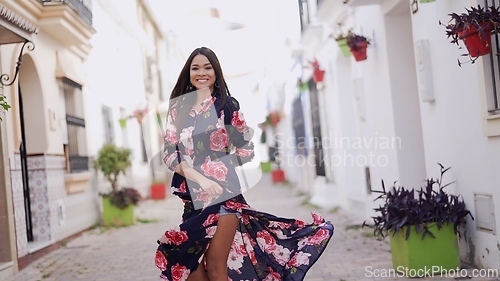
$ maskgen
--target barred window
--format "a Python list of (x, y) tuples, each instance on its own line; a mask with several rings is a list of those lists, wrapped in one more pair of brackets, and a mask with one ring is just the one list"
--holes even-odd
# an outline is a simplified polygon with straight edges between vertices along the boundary
[[(500, 114), (500, 55), (500, 40), (498, 32), (493, 31), (492, 36), (492, 52), (488, 55), (484, 57), (485, 72), (487, 101), (487, 109), (490, 114)], [(486, 7), (493, 6), (498, 7), (500, 4), (500, 0), (484, 0), (484, 6)]]
[(114, 138), (115, 140), (114, 134), (114, 130), (112, 114), (112, 110), (110, 107), (104, 106), (102, 108), (103, 121), (104, 133), (104, 138), (106, 143), (114, 143)]
[(300, 19), (301, 31), (305, 31), (304, 30), (310, 22), (309, 13), (308, 4), (307, 0), (298, 0), (299, 10), (300, 15)]
[(64, 98), (66, 117), (67, 134), (68, 136), (67, 143), (64, 148), (67, 166), (67, 172), (72, 173), (84, 172), (89, 170), (85, 122), (83, 108), (82, 86), (75, 82), (66, 78), (62, 78), (62, 90)]

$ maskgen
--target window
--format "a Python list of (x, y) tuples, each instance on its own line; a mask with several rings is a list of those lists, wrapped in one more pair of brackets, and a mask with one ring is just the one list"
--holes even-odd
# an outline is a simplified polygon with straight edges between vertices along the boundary
[(103, 106), (102, 109), (103, 122), (104, 132), (104, 139), (106, 143), (114, 143), (114, 128), (113, 123), (112, 112), (111, 108), (107, 107), (108, 106)]
[(72, 173), (84, 172), (89, 170), (85, 122), (83, 111), (82, 86), (79, 84), (67, 78), (61, 79), (62, 85), (62, 91), (64, 100), (66, 116), (67, 137), (67, 144), (64, 145), (64, 150), (67, 166), (67, 172)]
[[(484, 57), (485, 72), (486, 84), (486, 103), (488, 112), (492, 115), (500, 114), (500, 56), (498, 56), (500, 49), (500, 36), (497, 32), (493, 32), (492, 37), (492, 52), (488, 55)], [(500, 0), (484, 0), (484, 6), (493, 6), (497, 7), (500, 3)]]
[(302, 31), (306, 28), (310, 21), (309, 16), (308, 4), (307, 0), (298, 0), (300, 17), (301, 31)]

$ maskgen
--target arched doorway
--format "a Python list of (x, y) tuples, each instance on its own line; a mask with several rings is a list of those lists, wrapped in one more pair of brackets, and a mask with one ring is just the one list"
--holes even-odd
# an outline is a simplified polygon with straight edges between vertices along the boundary
[[(41, 81), (33, 59), (30, 55), (26, 54), (22, 58), (23, 63), (19, 73), (18, 92), (18, 115), (19, 117), (16, 128), (16, 148), (18, 148), (20, 161), (20, 168), (22, 176), (23, 194), (23, 198), (25, 214), (27, 241), (46, 241), (50, 240), (50, 214), (48, 202), (47, 189), (46, 181), (39, 181), (39, 171), (32, 171), (33, 166), (37, 166), (42, 163), (36, 161), (32, 163), (28, 160), (29, 157), (44, 154), (47, 148), (47, 134), (45, 113), (46, 113), (42, 91)], [(18, 230), (21, 226), (17, 226)]]

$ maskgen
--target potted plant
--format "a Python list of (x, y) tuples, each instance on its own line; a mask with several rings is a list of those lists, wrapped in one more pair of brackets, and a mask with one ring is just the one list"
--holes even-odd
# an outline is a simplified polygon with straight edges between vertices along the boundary
[(351, 56), (351, 52), (349, 47), (347, 44), (347, 35), (344, 34), (341, 30), (342, 25), (343, 24), (339, 23), (339, 33), (336, 35), (331, 35), (336, 41), (340, 49), (341, 53), (344, 57), (349, 57)]
[[(1, 94), (0, 95), (0, 112), (7, 111), (12, 107), (7, 103), (5, 95)], [(0, 117), (0, 121), (2, 121), (1, 115)]]
[(101, 171), (106, 180), (111, 184), (111, 191), (101, 195), (103, 204), (103, 226), (127, 226), (135, 223), (134, 207), (139, 201), (141, 197), (137, 190), (133, 188), (118, 188), (118, 179), (121, 173), (125, 175), (127, 168), (131, 167), (131, 159), (132, 150), (124, 148), (119, 148), (113, 144), (105, 144), (98, 153), (94, 166), (96, 170)]
[(420, 3), (426, 3), (433, 2), (436, 0), (419, 0)]
[[(488, 8), (484, 8), (479, 5), (477, 7), (465, 8), (466, 12), (460, 14), (454, 13), (448, 14), (451, 18), (447, 25), (445, 25), (440, 22), (438, 23), (445, 26), (447, 37), (452, 39), (450, 43), (460, 45), (458, 41), (463, 41), (468, 51), (468, 55), (473, 63), (478, 57), (489, 54), (491, 51), (491, 31), (496, 28), (496, 26), (500, 18), (499, 8), (492, 6)], [(459, 61), (459, 65), (461, 65), (460, 60)]]
[(347, 44), (349, 47), (356, 61), (362, 61), (367, 59), (367, 48), (370, 43), (370, 40), (364, 36), (360, 35), (357, 34), (351, 31), (350, 31), (347, 36)]
[(316, 59), (310, 63), (313, 69), (313, 81), (316, 83), (323, 82), (324, 76), (325, 71), (320, 68), (319, 63)]
[(118, 120), (121, 128), (125, 128), (127, 124), (128, 118), (121, 118)]
[[(281, 115), (279, 111), (271, 111), (266, 117), (264, 122), (258, 124), (258, 126), (262, 131), (260, 138), (261, 143), (264, 144), (267, 142), (267, 129), (270, 127), (274, 129), (281, 120)], [(266, 173), (271, 172), (271, 162), (269, 161), (267, 162), (261, 162), (261, 170)]]
[(387, 192), (383, 181), (381, 195), (374, 200), (383, 200), (384, 204), (374, 210), (379, 213), (373, 217), (374, 234), (379, 240), (390, 235), (390, 245), (393, 265), (394, 269), (402, 273), (415, 272), (425, 272), (424, 268), (439, 268), (443, 270), (455, 270), (460, 267), (460, 258), (458, 245), (459, 227), (465, 223), (468, 215), (473, 219), (462, 198), (444, 191), (447, 185), (441, 185), (443, 174), (450, 169), (439, 164), (441, 168), (441, 175), (439, 180), (431, 179), (426, 180), (426, 186), (417, 191), (394, 186)]
[(154, 200), (158, 200), (165, 199), (167, 192), (166, 194), (167, 185), (166, 181), (162, 181), (160, 180), (154, 179), (150, 187), (150, 189), (151, 193), (150, 198)]

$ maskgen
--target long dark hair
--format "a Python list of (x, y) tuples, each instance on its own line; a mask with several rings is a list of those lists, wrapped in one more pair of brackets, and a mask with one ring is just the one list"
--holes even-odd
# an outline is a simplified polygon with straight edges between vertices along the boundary
[(223, 72), (219, 61), (215, 53), (210, 49), (206, 47), (201, 47), (194, 50), (187, 59), (180, 73), (176, 83), (171, 93), (169, 110), (172, 110), (174, 103), (177, 111), (177, 117), (176, 124), (178, 136), (182, 130), (182, 124), (196, 101), (196, 95), (191, 94), (189, 95), (184, 95), (197, 89), (190, 88), (190, 67), (194, 57), (200, 54), (206, 56), (213, 67), (216, 77), (216, 81), (214, 87), (214, 91), (211, 95), (217, 95), (217, 99), (221, 99), (217, 104), (221, 107), (225, 105), (227, 96), (231, 96), (223, 75)]

